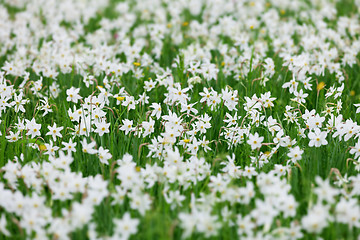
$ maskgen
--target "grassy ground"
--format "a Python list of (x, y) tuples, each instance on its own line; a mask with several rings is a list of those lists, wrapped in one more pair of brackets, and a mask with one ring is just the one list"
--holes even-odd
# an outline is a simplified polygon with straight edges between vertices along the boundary
[[(179, 190), (186, 197), (181, 207), (173, 209), (165, 201), (163, 193), (167, 184), (155, 183), (154, 187), (144, 190), (152, 199), (151, 207), (144, 216), (129, 206), (131, 200), (127, 197), (123, 205), (114, 205), (112, 200), (116, 185), (121, 185), (120, 180), (112, 177), (116, 161), (129, 152), (138, 167), (145, 168), (147, 164), (157, 164), (163, 167), (163, 159), (148, 158), (149, 149), (145, 144), (150, 143), (154, 136), (158, 136), (164, 132), (161, 121), (157, 121), (154, 132), (148, 137), (138, 137), (134, 133), (126, 134), (119, 129), (124, 119), (133, 119), (135, 126), (147, 119), (150, 104), (163, 102), (168, 89), (163, 86), (158, 86), (148, 93), (150, 103), (146, 105), (137, 105), (136, 109), (129, 111), (127, 107), (116, 104), (117, 100), (111, 97), (106, 109), (106, 119), (110, 126), (110, 133), (100, 136), (93, 132), (86, 139), (95, 141), (98, 148), (103, 145), (113, 155), (108, 164), (101, 163), (96, 155), (91, 155), (82, 151), (82, 141), (84, 137), (73, 137), (74, 124), (66, 112), (75, 105), (66, 100), (66, 90), (73, 86), (80, 89), (80, 95), (85, 97), (99, 94), (95, 84), (89, 87), (85, 86), (82, 75), (75, 68), (71, 73), (65, 74), (60, 72), (56, 80), (44, 76), (42, 94), (49, 97), (49, 103), (53, 112), (43, 117), (41, 111), (36, 110), (41, 98), (29, 90), (24, 90), (29, 101), (25, 106), (25, 113), (16, 112), (11, 107), (1, 114), (0, 159), (0, 168), (9, 161), (23, 154), (22, 166), (33, 163), (42, 164), (50, 159), (38, 148), (30, 148), (27, 144), (36, 142), (37, 146), (42, 146), (53, 138), (45, 135), (47, 128), (55, 123), (64, 127), (61, 138), (57, 138), (54, 144), (60, 146), (63, 141), (68, 142), (71, 137), (77, 144), (76, 150), (73, 154), (74, 162), (70, 165), (71, 171), (81, 173), (83, 177), (93, 176), (100, 174), (108, 183), (109, 195), (99, 204), (95, 206), (91, 221), (95, 224), (100, 237), (112, 235), (116, 227), (112, 220), (122, 217), (125, 212), (130, 212), (132, 217), (140, 220), (137, 233), (131, 237), (135, 239), (180, 239), (183, 233), (178, 216), (182, 212), (191, 212), (191, 196), (198, 198), (213, 191), (209, 186), (211, 175), (216, 176), (221, 170), (223, 161), (234, 153), (236, 157), (236, 165), (243, 169), (251, 164), (250, 157), (273, 149), (273, 145), (261, 146), (261, 150), (252, 150), (249, 144), (244, 143), (230, 149), (220, 134), (226, 125), (223, 121), (228, 111), (222, 103), (214, 110), (205, 104), (198, 103), (195, 108), (199, 111), (199, 116), (205, 113), (212, 117), (212, 127), (205, 133), (206, 139), (215, 140), (208, 145), (212, 149), (205, 153), (202, 149), (196, 154), (199, 158), (204, 157), (211, 166), (211, 174), (201, 181), (186, 189), (177, 182), (169, 184), (172, 190)], [(239, 99), (236, 112), (242, 117), (238, 124), (244, 119), (247, 114), (243, 107), (247, 97), (271, 91), (271, 96), (275, 97), (274, 106), (261, 112), (266, 118), (271, 116), (278, 121), (286, 134), (297, 141), (296, 145), (303, 149), (302, 159), (283, 177), (291, 187), (290, 192), (299, 204), (295, 216), (287, 219), (281, 215), (276, 216), (269, 227), (271, 231), (281, 226), (289, 227), (291, 222), (298, 221), (309, 212), (318, 197), (314, 193), (315, 177), (329, 178), (332, 183), (337, 180), (336, 173), (349, 176), (357, 176), (354, 164), (346, 160), (354, 157), (349, 152), (350, 147), (356, 145), (357, 139), (353, 138), (347, 141), (341, 141), (328, 135), (328, 144), (317, 148), (308, 146), (310, 139), (300, 137), (297, 133), (299, 126), (284, 119), (285, 106), (290, 105), (302, 111), (315, 109), (317, 113), (323, 112), (328, 104), (335, 104), (336, 100), (324, 98), (329, 86), (340, 86), (335, 78), (335, 74), (326, 70), (323, 76), (310, 75), (313, 80), (313, 90), (309, 91), (304, 106), (290, 101), (293, 96), (282, 85), (292, 79), (292, 73), (283, 65), (284, 60), (272, 50), (268, 50), (267, 57), (273, 58), (275, 65), (275, 73), (264, 88), (257, 80), (263, 76), (260, 67), (250, 67), (250, 72), (238, 79), (233, 75), (227, 76), (223, 72), (224, 55), (215, 50), (211, 52), (211, 61), (219, 70), (217, 80), (207, 81), (203, 78), (201, 83), (194, 86), (189, 92), (192, 103), (200, 102), (202, 89), (212, 87), (218, 93), (227, 86), (238, 91)], [(347, 66), (342, 69), (345, 76), (345, 88), (340, 98), (343, 102), (341, 113), (344, 118), (359, 123), (360, 117), (353, 105), (360, 102), (360, 68), (358, 63), (351, 67)], [(158, 63), (164, 69), (169, 68), (175, 82), (179, 82), (183, 88), (189, 86), (187, 82), (191, 74), (184, 70), (184, 66), (173, 67), (175, 57), (181, 55), (180, 50), (200, 40), (186, 37), (180, 45), (173, 42), (168, 35), (163, 40), (163, 45)], [(231, 204), (227, 201), (217, 201), (212, 208), (212, 213), (222, 218), (221, 210), (226, 206), (230, 206), (233, 220), (237, 214), (248, 214), (256, 207), (255, 198), (264, 200), (264, 195), (260, 192), (256, 177), (250, 178), (231, 179), (231, 186), (245, 186), (248, 181), (255, 183), (256, 197), (247, 204)], [(304, 235), (303, 239), (356, 239), (360, 229), (330, 220), (325, 229), (317, 234), (309, 233), (303, 230)], [(143, 93), (144, 82), (150, 78), (157, 79), (152, 67), (139, 66), (143, 71), (143, 75), (137, 78), (132, 70), (116, 79), (119, 85), (124, 87), (128, 93), (136, 98)], [(10, 126), (13, 129), (18, 118), (31, 120), (33, 117), (41, 125), (42, 139), (26, 137), (16, 142), (9, 142), (6, 138)], [(51, 189), (44, 188), (40, 193), (47, 198), (45, 205), (51, 209), (53, 218), (64, 216), (61, 209), (71, 209), (73, 202), (81, 202), (83, 195), (74, 195), (72, 200), (61, 201), (52, 199)], [(109, 7), (97, 13), (85, 26), (85, 36), (101, 28), (100, 21), (105, 18), (114, 19), (119, 15), (114, 9), (118, 1), (111, 1)], [(8, 222), (7, 228), (11, 234), (10, 239), (25, 239), (36, 234), (25, 234), (15, 222), (21, 218), (1, 207), (0, 213), (5, 214)], [(276, 164), (287, 165), (289, 148), (279, 148), (263, 168), (256, 168), (257, 172), (271, 172)], [(209, 239), (237, 239), (238, 226), (227, 225), (224, 221), (217, 235), (209, 237)], [(358, 14), (353, 1), (338, 1), (336, 5), (339, 16)], [(273, 137), (266, 126), (251, 126), (250, 132), (264, 137), (264, 143), (273, 143)], [(71, 239), (88, 239), (89, 224), (69, 234)], [(34, 193), (19, 178), (16, 190), (30, 196)], [(55, 81), (59, 85), (60, 91), (58, 98), (50, 97), (49, 86)], [(202, 18), (185, 11), (181, 14), (183, 22), (190, 22)], [(21, 83), (21, 77), (6, 75), (16, 90)], [(22, 10), (1, 2), (7, 9), (12, 17)], [(164, 107), (162, 115), (167, 115), (171, 109), (181, 115), (179, 106)], [(104, 86), (103, 80), (106, 75), (102, 73), (96, 77), (98, 86)], [(203, 233), (195, 232), (188, 239), (200, 239), (205, 238)], [(12, 51), (0, 58), (0, 68), (12, 53)], [(233, 47), (234, 41), (224, 36), (223, 43)], [(31, 81), (36, 81), (40, 78), (29, 68)], [(184, 149), (180, 148), (181, 153), (187, 159), (191, 158)], [(280, 17), (287, 19), (294, 14), (290, 11)], [(319, 82), (325, 82), (325, 88), (316, 90)], [(132, 28), (145, 23), (139, 18)], [(121, 87), (113, 86), (112, 93), (118, 93)], [(151, 47), (143, 49), (142, 53), (151, 53)], [(253, 232), (263, 232), (262, 226), (258, 226)], [(184, 116), (184, 122), (190, 123), (191, 117)], [(329, 212), (333, 214), (336, 204), (332, 204)], [(182, 28), (186, 36), (186, 24)], [(151, 42), (150, 35), (146, 39)], [(79, 42), (87, 40), (79, 38)], [(117, 56), (119, 60), (125, 56)], [(259, 40), (254, 36), (253, 41)], [(57, 237), (47, 235), (53, 239)]]

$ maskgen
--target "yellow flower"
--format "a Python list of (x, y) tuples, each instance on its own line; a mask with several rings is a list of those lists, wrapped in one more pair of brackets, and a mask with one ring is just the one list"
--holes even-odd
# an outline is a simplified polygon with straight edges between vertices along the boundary
[(317, 91), (319, 91), (323, 89), (324, 89), (325, 85), (325, 83), (323, 82), (319, 82), (321, 83), (318, 83), (317, 87)]
[(40, 151), (44, 151), (47, 150), (46, 146), (42, 144), (40, 145), (38, 145)]

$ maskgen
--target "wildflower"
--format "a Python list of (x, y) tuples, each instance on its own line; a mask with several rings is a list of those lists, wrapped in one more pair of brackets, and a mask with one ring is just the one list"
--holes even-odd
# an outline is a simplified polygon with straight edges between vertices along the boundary
[(320, 128), (322, 127), (322, 123), (325, 121), (325, 117), (320, 117), (319, 114), (315, 114), (317, 115), (313, 117), (310, 117), (307, 121), (307, 125), (309, 128), (310, 129)]
[(125, 100), (122, 102), (122, 106), (124, 106), (128, 107), (128, 110), (135, 109), (136, 105), (136, 104), (135, 100), (133, 96), (127, 96), (126, 98), (125, 96)]
[(355, 107), (357, 107), (356, 112), (356, 113), (360, 113), (360, 103), (358, 104), (354, 104)]
[(210, 213), (208, 212), (200, 212), (198, 218), (198, 220), (196, 226), (197, 231), (198, 231), (205, 234), (203, 235), (207, 238), (217, 235), (221, 227), (221, 223), (218, 221), (218, 217), (214, 215), (210, 215)]
[(273, 101), (277, 98), (271, 97), (271, 93), (269, 92), (264, 93), (266, 94), (261, 94), (260, 100), (261, 100), (264, 107), (267, 108), (272, 107), (274, 106)]
[(7, 138), (9, 142), (14, 142), (18, 141), (21, 137), (19, 137), (20, 133), (20, 131), (15, 132), (15, 133), (12, 131), (10, 131), (8, 136), (6, 136), (6, 140)]
[(255, 176), (259, 175), (258, 174), (255, 169), (255, 167), (252, 167), (246, 166), (244, 170), (242, 171), (242, 175), (245, 177), (251, 178), (251, 177)]
[(79, 94), (80, 89), (78, 88), (71, 87), (69, 90), (68, 88), (66, 92), (67, 96), (67, 99), (65, 99), (69, 102), (71, 101), (77, 104), (78, 100), (82, 99), (82, 98)]
[(108, 160), (112, 158), (112, 155), (110, 154), (108, 149), (104, 149), (101, 145), (100, 148), (98, 150), (98, 156), (100, 160), (101, 163), (108, 165)]
[(199, 61), (195, 62), (196, 61), (192, 61), (191, 63), (190, 61), (189, 68), (186, 70), (189, 71), (194, 77), (196, 74), (197, 73), (201, 73), (201, 71), (199, 67), (200, 67), (200, 63)]
[(181, 112), (187, 112), (185, 113), (190, 114), (190, 112), (191, 112), (196, 115), (198, 112), (198, 110), (192, 107), (197, 103), (190, 104), (186, 104), (182, 103), (181, 106)]
[(41, 124), (38, 124), (36, 123), (34, 118), (30, 121), (26, 119), (25, 118), (26, 124), (26, 129), (29, 131), (25, 134), (27, 135), (31, 135), (31, 138), (33, 138), (37, 136), (40, 136), (41, 135), (40, 131), (41, 127)]
[(4, 214), (2, 214), (0, 220), (0, 232), (6, 236), (10, 237), (8, 236), (10, 236), (10, 232), (6, 229), (6, 219)]
[(178, 217), (180, 221), (180, 226), (183, 230), (183, 234), (182, 237), (185, 238), (189, 238), (195, 229), (195, 228), (197, 221), (197, 216), (196, 218), (195, 214), (189, 214), (181, 212), (182, 213), (179, 213)]
[(133, 190), (129, 196), (130, 200), (131, 198), (130, 204), (130, 208), (137, 210), (143, 217), (148, 209), (149, 210), (152, 202), (148, 194), (134, 191)]
[(200, 99), (200, 103), (207, 102), (205, 103), (210, 104), (212, 93), (213, 92), (209, 92), (209, 91), (207, 88), (203, 88), (203, 92), (202, 92), (198, 94), (203, 97)]
[(287, 155), (293, 163), (295, 163), (300, 160), (301, 160), (301, 155), (302, 155), (304, 151), (299, 148), (301, 147), (297, 146), (295, 147), (290, 149), (290, 151)]
[(317, 176), (315, 179), (316, 182), (318, 186), (314, 189), (314, 192), (317, 196), (319, 198), (318, 201), (320, 203), (324, 201), (325, 201), (328, 203), (334, 203), (335, 199), (335, 195), (336, 197), (339, 193), (339, 190), (331, 186), (329, 181), (328, 179), (324, 179), (324, 181), (321, 177)]
[(355, 146), (350, 149), (350, 154), (355, 154), (354, 159), (358, 159), (360, 156), (360, 138), (357, 143), (356, 142)]
[(95, 132), (99, 134), (99, 136), (103, 136), (104, 133), (109, 133), (109, 129), (110, 123), (106, 123), (106, 122), (104, 119), (103, 121), (97, 122), (95, 122), (95, 125), (97, 129), (93, 132)]
[(49, 132), (45, 134), (48, 135), (52, 136), (54, 142), (55, 140), (56, 142), (56, 137), (57, 137), (61, 138), (62, 136), (63, 135), (59, 132), (64, 128), (63, 126), (59, 127), (58, 128), (55, 122), (54, 124), (51, 128), (51, 126), (48, 126)]
[(84, 138), (82, 142), (82, 151), (85, 153), (92, 154), (96, 154), (97, 152), (96, 148), (95, 150), (94, 148), (96, 144), (96, 142), (94, 141), (92, 141), (88, 144), (85, 138)]
[(239, 178), (241, 174), (240, 166), (236, 166), (235, 161), (235, 154), (234, 154), (230, 157), (231, 156), (227, 156), (228, 162), (222, 162), (221, 165), (225, 165), (225, 167), (221, 170), (224, 172), (228, 173), (229, 175), (230, 176), (234, 178)]
[(162, 109), (160, 104), (158, 103), (151, 103), (153, 104), (149, 107), (153, 108), (153, 111), (151, 112), (151, 116), (156, 116), (157, 120), (158, 119), (161, 117)]
[(62, 150), (67, 151), (68, 151), (68, 154), (72, 152), (76, 152), (76, 148), (75, 148), (77, 144), (76, 142), (72, 142), (72, 139), (70, 139), (68, 143), (64, 142), (61, 143), (65, 146), (62, 149)]
[(121, 219), (114, 219), (115, 230), (114, 234), (118, 236), (119, 238), (124, 239), (129, 239), (129, 237), (137, 232), (137, 228), (140, 222), (138, 219), (132, 219), (129, 212), (126, 212)]
[(294, 94), (296, 98), (294, 100), (299, 103), (304, 103), (306, 102), (305, 99), (308, 95), (307, 93), (303, 93), (303, 91), (301, 88), (299, 92), (298, 91), (294, 91)]
[(182, 206), (182, 202), (187, 198), (183, 195), (181, 195), (179, 190), (175, 191), (172, 191), (164, 192), (164, 196), (165, 200), (168, 204), (170, 204), (171, 209), (174, 210), (176, 206)]
[(156, 83), (157, 82), (155, 82), (151, 79), (148, 80), (150, 81), (144, 81), (144, 86), (145, 84), (144, 89), (147, 91), (151, 91), (154, 87), (155, 89)]
[(129, 132), (134, 130), (133, 126), (132, 128), (133, 121), (131, 120), (125, 119), (123, 120), (123, 124), (120, 128), (120, 130), (125, 131), (125, 135), (127, 135)]
[(289, 88), (289, 92), (292, 93), (293, 93), (297, 90), (298, 84), (299, 83), (295, 80), (295, 76), (293, 76), (293, 79), (291, 81), (284, 84), (283, 84), (282, 88)]
[(196, 76), (188, 79), (188, 83), (189, 85), (193, 85), (197, 83), (201, 83), (202, 79), (198, 76)]
[(325, 83), (323, 82), (319, 82), (321, 83), (318, 83), (317, 87), (317, 91), (318, 91), (322, 90), (325, 86)]
[(43, 114), (42, 116), (44, 116), (48, 114), (49, 112), (53, 112), (53, 110), (52, 110), (47, 97), (45, 97), (39, 101), (43, 104), (39, 106), (38, 109), (45, 112)]
[(301, 223), (304, 230), (310, 233), (321, 233), (324, 228), (328, 225), (328, 221), (329, 215), (328, 207), (325, 206), (320, 204), (316, 204), (313, 208), (310, 209), (308, 214), (301, 219)]
[(52, 143), (51, 139), (49, 143), (45, 143), (45, 146), (46, 150), (45, 154), (52, 156), (55, 156), (56, 151), (60, 148), (58, 146), (54, 146), (53, 141)]
[(143, 135), (143, 137), (145, 137), (154, 132), (155, 128), (154, 129), (155, 121), (151, 118), (150, 117), (149, 121), (144, 121), (142, 122), (142, 126), (144, 130)]
[(326, 139), (327, 133), (328, 132), (323, 132), (318, 128), (316, 128), (314, 132), (309, 132), (308, 136), (310, 140), (309, 145), (311, 147), (316, 146), (314, 147), (319, 147), (323, 145), (327, 145), (328, 143)]
[(251, 147), (252, 151), (253, 150), (260, 148), (262, 143), (264, 139), (264, 137), (260, 137), (258, 133), (253, 134), (255, 135), (251, 134), (250, 133), (249, 138), (247, 142)]
[(19, 92), (21, 93), (18, 95), (15, 94), (14, 96), (14, 100), (12, 104), (10, 104), (15, 106), (14, 110), (16, 111), (14, 112), (18, 112), (20, 111), (24, 113), (25, 113), (24, 103), (25, 104), (29, 102), (29, 100), (27, 99), (23, 99), (23, 92)]
[(228, 111), (232, 111), (236, 109), (236, 106), (238, 102), (238, 92), (237, 90), (233, 91), (229, 90), (229, 89), (227, 86), (224, 90), (223, 88), (222, 91), (221, 95), (224, 102), (224, 105), (230, 110)]

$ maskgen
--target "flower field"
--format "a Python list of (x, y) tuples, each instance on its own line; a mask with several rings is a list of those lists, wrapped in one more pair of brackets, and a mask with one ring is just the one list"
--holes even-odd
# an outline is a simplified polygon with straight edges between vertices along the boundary
[(0, 0), (0, 239), (113, 239), (290, 239), (360, 239), (360, 0), (352, 0), (97, 0)]

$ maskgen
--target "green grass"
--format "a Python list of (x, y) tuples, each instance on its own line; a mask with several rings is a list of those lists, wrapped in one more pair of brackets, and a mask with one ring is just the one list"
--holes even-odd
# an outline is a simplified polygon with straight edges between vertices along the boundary
[[(223, 121), (227, 110), (222, 103), (213, 111), (208, 106), (199, 102), (204, 87), (213, 89), (219, 93), (227, 86), (239, 92), (238, 115), (242, 116), (240, 124), (247, 114), (244, 109), (245, 98), (271, 91), (271, 96), (276, 97), (275, 106), (263, 112), (264, 116), (276, 118), (286, 134), (297, 141), (296, 145), (305, 151), (297, 166), (291, 166), (291, 172), (284, 177), (291, 186), (291, 191), (299, 205), (295, 217), (286, 219), (282, 215), (277, 216), (270, 227), (273, 230), (280, 226), (289, 227), (292, 220), (300, 221), (309, 211), (309, 205), (317, 201), (313, 192), (315, 185), (315, 177), (330, 178), (332, 183), (336, 179), (332, 169), (336, 168), (344, 176), (356, 176), (357, 172), (352, 163), (347, 164), (347, 159), (353, 157), (349, 152), (349, 147), (354, 146), (358, 140), (353, 138), (346, 142), (331, 137), (332, 133), (327, 134), (328, 145), (317, 148), (308, 147), (309, 139), (297, 136), (298, 126), (284, 120), (285, 106), (290, 105), (304, 113), (305, 107), (288, 100), (294, 96), (281, 86), (292, 79), (292, 74), (282, 66), (283, 60), (270, 49), (266, 56), (274, 59), (276, 68), (274, 75), (264, 88), (257, 80), (262, 77), (261, 67), (250, 66), (250, 72), (239, 79), (224, 74), (222, 64), (224, 58), (219, 51), (212, 51), (211, 61), (220, 69), (217, 80), (207, 82), (203, 79), (202, 83), (194, 86), (188, 93), (191, 97), (191, 103), (198, 102), (195, 107), (201, 115), (205, 113), (212, 117), (212, 127), (206, 132), (206, 139), (215, 141), (210, 143), (211, 150), (207, 152), (199, 151), (198, 156), (204, 157), (211, 166), (211, 174), (215, 176), (222, 172), (220, 162), (225, 161), (227, 155), (236, 154), (236, 165), (243, 167), (250, 165), (250, 156), (259, 156), (257, 150), (252, 151), (248, 144), (243, 143), (229, 149), (223, 137), (219, 138), (219, 134), (226, 125)], [(53, 112), (43, 117), (41, 112), (36, 110), (40, 99), (31, 92), (26, 90), (26, 96), (30, 101), (25, 107), (26, 113), (17, 113), (11, 108), (1, 114), (0, 159), (0, 167), (5, 166), (7, 162), (23, 154), (22, 166), (33, 163), (40, 164), (49, 160), (43, 152), (26, 146), (35, 142), (40, 145), (48, 142), (53, 138), (45, 135), (47, 128), (55, 123), (64, 127), (61, 138), (53, 143), (59, 147), (63, 141), (67, 142), (72, 136), (74, 125), (69, 118), (67, 110), (75, 105), (66, 100), (66, 90), (73, 86), (80, 89), (80, 96), (87, 97), (94, 93), (98, 96), (99, 92), (94, 84), (88, 89), (82, 81), (83, 77), (75, 69), (69, 74), (60, 73), (56, 81), (60, 86), (60, 93), (58, 98), (49, 97), (48, 89), (44, 87), (42, 93), (49, 98)], [(107, 112), (106, 116), (111, 132), (100, 137), (95, 133), (91, 133), (87, 140), (93, 139), (97, 144), (97, 149), (101, 146), (110, 150), (112, 157), (108, 165), (101, 164), (97, 156), (83, 153), (81, 143), (83, 137), (75, 137), (76, 151), (73, 155), (74, 161), (70, 166), (72, 171), (80, 173), (85, 177), (101, 174), (108, 183), (110, 194), (115, 192), (115, 186), (120, 184), (119, 180), (112, 176), (114, 170), (112, 165), (127, 153), (133, 156), (134, 161), (138, 167), (145, 168), (146, 164), (164, 165), (162, 160), (147, 157), (149, 150), (146, 145), (155, 136), (159, 136), (163, 131), (160, 121), (156, 122), (154, 134), (144, 138), (136, 136), (132, 133), (128, 135), (118, 130), (124, 119), (133, 119), (135, 126), (145, 120), (150, 109), (148, 104), (129, 111), (124, 106), (116, 105), (116, 99), (111, 98), (107, 109), (103, 109)], [(108, 196), (95, 208), (92, 220), (100, 237), (108, 236), (114, 233), (113, 219), (122, 217), (125, 212), (130, 212), (132, 217), (140, 219), (137, 234), (130, 239), (181, 239), (183, 231), (180, 226), (178, 213), (191, 211), (191, 194), (200, 199), (201, 193), (210, 194), (209, 184), (210, 176), (186, 189), (177, 183), (169, 184), (171, 190), (178, 190), (186, 197), (182, 206), (172, 210), (163, 197), (165, 185), (157, 182), (152, 188), (144, 190), (152, 199), (151, 209), (143, 216), (137, 211), (130, 208), (130, 199), (126, 196), (123, 205), (112, 205), (112, 197)], [(353, 105), (360, 102), (360, 66), (357, 64), (352, 67), (346, 67), (342, 70), (346, 73), (345, 88), (340, 98), (344, 104), (341, 113), (346, 118), (359, 123), (360, 117)], [(161, 67), (170, 69), (175, 81), (181, 84), (182, 88), (186, 87), (189, 74), (184, 72), (183, 63), (176, 67), (172, 67), (175, 57), (180, 54), (180, 50), (199, 40), (186, 37), (180, 46), (173, 43), (170, 36), (165, 36), (160, 57), (157, 61)], [(327, 103), (337, 103), (333, 98), (325, 99), (326, 90), (332, 85), (341, 86), (336, 82), (335, 75), (326, 71), (324, 76), (311, 75), (313, 87), (305, 101), (306, 110), (316, 109), (317, 114), (325, 111)], [(19, 117), (30, 120), (34, 117), (41, 126), (42, 139), (31, 139), (23, 134), (23, 139), (13, 143), (8, 142), (5, 137), (10, 129), (14, 129), (14, 125)], [(347, 225), (332, 221), (319, 235), (304, 232), (304, 239), (315, 239), (319, 236), (325, 239), (357, 239), (359, 232), (358, 228), (349, 229)], [(156, 79), (155, 73), (146, 67), (140, 66), (143, 70), (144, 75), (137, 79), (131, 71), (115, 79), (128, 93), (136, 98), (143, 92), (144, 81), (150, 78)], [(115, 19), (119, 16), (114, 9), (117, 1), (111, 1), (110, 6), (96, 14), (84, 27), (86, 34), (90, 34), (100, 28), (100, 22), (102, 18)], [(52, 201), (50, 189), (45, 189), (40, 193), (47, 197), (46, 206), (52, 209), (52, 217), (62, 217), (62, 209), (71, 209), (72, 202), (82, 202), (81, 194), (68, 201)], [(236, 221), (235, 214), (248, 214), (255, 206), (254, 198), (249, 205), (239, 204), (232, 205), (227, 201), (215, 203), (212, 213), (221, 216), (221, 209), (225, 206), (229, 206), (233, 212), (232, 219)], [(14, 219), (20, 220), (19, 217), (0, 207), (0, 214), (5, 214), (8, 222), (8, 229), (11, 233), (11, 239), (25, 239), (31, 237), (20, 231)], [(265, 167), (258, 171), (270, 172), (276, 164), (286, 165), (288, 148), (279, 148)], [(358, 13), (353, 1), (337, 1), (338, 16), (351, 16)], [(224, 224), (216, 236), (208, 239), (237, 239), (237, 227)], [(159, 86), (148, 93), (150, 103), (163, 103), (167, 91), (165, 87)], [(264, 143), (271, 143), (273, 138), (266, 126), (252, 127), (251, 131), (265, 137)], [(87, 239), (88, 224), (70, 234), (70, 239)], [(249, 179), (243, 178), (231, 181), (232, 186), (245, 186), (247, 181), (251, 181), (256, 185), (256, 178)], [(189, 11), (184, 11), (182, 20), (188, 22), (196, 20), (203, 20), (201, 16), (192, 16)], [(30, 197), (32, 192), (21, 180), (17, 189)], [(23, 10), (9, 6), (0, 1), (12, 17)], [(168, 110), (164, 104), (162, 115), (167, 115), (171, 109), (181, 115), (179, 107), (169, 106)], [(325, 82), (326, 87), (317, 93), (315, 81)], [(230, 47), (235, 43), (224, 35), (222, 42)], [(204, 239), (204, 234), (195, 232), (189, 239)], [(50, 86), (54, 80), (50, 78), (44, 78), (43, 83), (46, 87)], [(28, 68), (31, 73), (30, 80), (35, 81), (41, 78)], [(4, 64), (11, 52), (0, 58), (0, 68)], [(97, 78), (99, 86), (103, 86), (104, 72)], [(272, 146), (261, 146), (261, 152), (271, 151)], [(143, 24), (138, 13), (134, 27)], [(265, 199), (256, 186), (256, 198)], [(191, 156), (180, 147), (181, 154), (187, 159)], [(282, 18), (292, 18), (295, 13), (287, 12)], [(114, 86), (112, 93), (119, 93), (120, 87)], [(183, 25), (183, 36), (187, 35), (188, 28)], [(63, 22), (64, 26), (71, 29), (72, 23)], [(7, 79), (13, 82), (16, 77), (8, 75)], [(183, 117), (187, 123), (191, 122), (191, 117)], [(142, 51), (151, 54), (151, 47)], [(0, 239), (10, 239), (6, 237), (0, 233)], [(19, 78), (15, 85), (15, 90), (20, 83)], [(125, 60), (123, 56), (118, 56), (118, 60)], [(330, 209), (333, 214), (335, 205)], [(355, 95), (351, 95), (351, 90), (355, 91)], [(145, 40), (150, 41), (150, 35)], [(246, 119), (245, 124), (251, 123)]]

